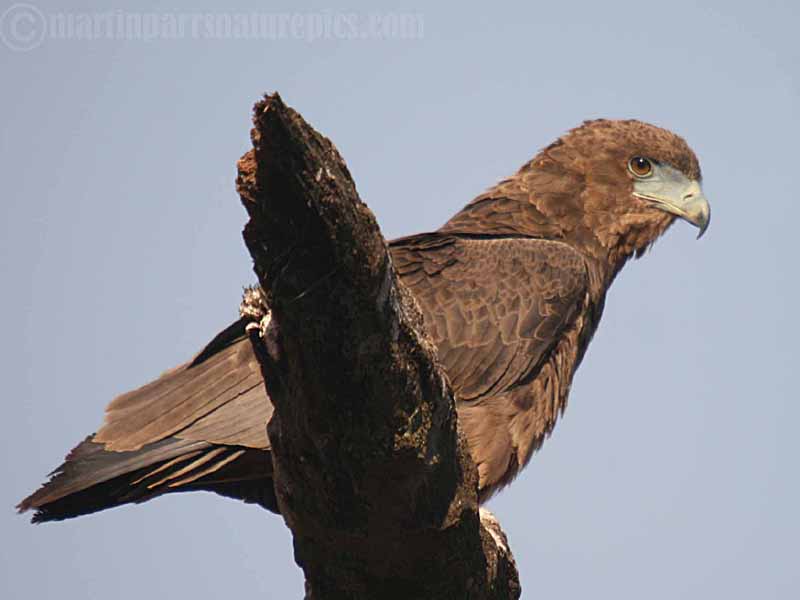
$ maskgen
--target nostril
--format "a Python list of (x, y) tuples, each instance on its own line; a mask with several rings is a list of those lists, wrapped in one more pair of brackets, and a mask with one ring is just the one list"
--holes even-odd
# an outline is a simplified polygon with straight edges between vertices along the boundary
[(692, 192), (688, 192), (690, 193), (685, 194), (682, 199), (683, 201), (687, 201), (691, 199), (696, 196), (696, 193)]

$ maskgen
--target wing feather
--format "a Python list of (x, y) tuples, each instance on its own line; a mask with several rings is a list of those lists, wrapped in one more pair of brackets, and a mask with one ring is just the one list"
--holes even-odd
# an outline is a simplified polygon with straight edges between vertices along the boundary
[[(551, 428), (568, 386), (561, 386), (557, 376), (571, 370), (562, 368), (564, 360), (559, 353), (560, 344), (579, 326), (581, 312), (586, 306), (589, 283), (586, 264), (582, 256), (565, 244), (557, 241), (504, 235), (484, 236), (438, 233), (399, 239), (391, 245), (394, 263), (403, 282), (413, 291), (421, 307), (427, 329), (438, 349), (438, 356), (456, 392), (458, 414), (479, 469), (481, 489), (487, 493), (511, 479)], [(420, 270), (428, 275), (420, 280)]]
[[(586, 292), (586, 267), (581, 257), (562, 242), (517, 237), (467, 236), (440, 232), (396, 240), (391, 245), (392, 259), (403, 282), (412, 290), (421, 306), (427, 329), (437, 346), (439, 358), (456, 391), (458, 412), (479, 469), (482, 490), (492, 489), (512, 476), (551, 427), (562, 404), (559, 378), (565, 358), (556, 351), (566, 333), (574, 329)], [(266, 425), (273, 412), (250, 341), (245, 334), (245, 320), (239, 320), (222, 332), (193, 360), (166, 373), (157, 380), (111, 401), (101, 430), (76, 447), (46, 485), (21, 503), (20, 509), (37, 508), (36, 520), (66, 518), (180, 489), (205, 489), (275, 508)]]
[(105, 426), (74, 449), (45, 485), (20, 503), (19, 510), (36, 509), (35, 521), (66, 518), (130, 502), (139, 502), (166, 492), (187, 489), (207, 489), (276, 509), (271, 487), (271, 463), (266, 429), (272, 410), (250, 341), (245, 334), (245, 322), (241, 319), (226, 329), (190, 362), (169, 371), (153, 382), (117, 398), (108, 406)]

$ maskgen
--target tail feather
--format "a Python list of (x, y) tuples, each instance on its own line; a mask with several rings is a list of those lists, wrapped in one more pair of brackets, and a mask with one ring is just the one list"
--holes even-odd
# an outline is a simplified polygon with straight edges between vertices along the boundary
[(132, 502), (141, 502), (170, 491), (207, 490), (259, 504), (276, 511), (271, 477), (272, 469), (266, 429), (272, 410), (251, 345), (245, 334), (245, 320), (239, 320), (220, 333), (192, 361), (165, 373), (153, 382), (117, 398), (109, 405), (104, 426), (75, 447), (42, 487), (18, 505), (20, 512), (35, 509), (34, 522), (64, 519)]
[[(201, 418), (235, 400), (245, 392), (255, 388), (266, 398), (260, 368), (249, 341), (244, 335), (244, 322), (238, 321), (219, 336), (202, 353), (209, 353), (209, 347), (215, 352), (201, 361), (196, 360), (166, 373), (154, 381), (114, 399), (107, 408), (105, 422), (96, 435), (96, 441), (105, 444), (108, 449), (119, 451), (134, 450), (146, 444), (177, 433)], [(227, 332), (230, 338), (221, 336)]]
[[(215, 446), (201, 442), (192, 442), (171, 438), (145, 447), (138, 451), (120, 453), (103, 450), (103, 445), (92, 442), (90, 437), (72, 451), (65, 462), (54, 472), (49, 482), (17, 506), (20, 512), (34, 509), (33, 523), (66, 519), (130, 503), (138, 503), (166, 493), (181, 491), (207, 490), (261, 504), (271, 510), (276, 510), (272, 489), (270, 456), (268, 452), (233, 446)], [(246, 488), (248, 494), (237, 497), (235, 490)], [(232, 468), (239, 459), (244, 459), (242, 465)]]

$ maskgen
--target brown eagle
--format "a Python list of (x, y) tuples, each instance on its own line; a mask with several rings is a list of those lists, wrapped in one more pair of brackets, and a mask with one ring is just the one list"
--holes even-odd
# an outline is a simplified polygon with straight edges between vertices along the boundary
[[(710, 208), (701, 191), (698, 159), (683, 139), (668, 131), (639, 121), (589, 120), (544, 149), (514, 175), (473, 200), (437, 231), (398, 239), (390, 244), (392, 260), (404, 284), (414, 293), (456, 395), (458, 416), (478, 468), (482, 501), (511, 481), (549, 434), (565, 407), (572, 377), (599, 322), (607, 290), (625, 262), (640, 255), (679, 217), (699, 227), (701, 236), (709, 224)], [(246, 329), (249, 320), (243, 317), (221, 332), (194, 359), (134, 391), (119, 396), (108, 406), (103, 426), (72, 450), (47, 484), (19, 504), (20, 511), (35, 509), (34, 522), (64, 519), (176, 491), (209, 490), (278, 511), (272, 484), (272, 466), (266, 425), (273, 411)]]

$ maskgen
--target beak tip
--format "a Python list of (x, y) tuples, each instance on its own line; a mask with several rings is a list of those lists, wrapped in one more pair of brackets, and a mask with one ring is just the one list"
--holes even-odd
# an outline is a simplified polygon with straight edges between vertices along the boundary
[(710, 225), (711, 215), (710, 207), (707, 200), (702, 195), (695, 201), (698, 205), (695, 210), (691, 212), (692, 216), (693, 217), (688, 220), (698, 227), (699, 231), (697, 237), (698, 240), (704, 235)]
[(708, 222), (704, 223), (699, 229), (699, 231), (696, 239), (698, 240), (703, 237), (708, 228)]

